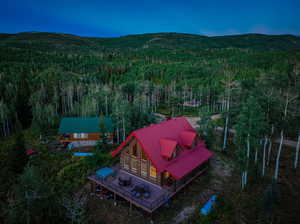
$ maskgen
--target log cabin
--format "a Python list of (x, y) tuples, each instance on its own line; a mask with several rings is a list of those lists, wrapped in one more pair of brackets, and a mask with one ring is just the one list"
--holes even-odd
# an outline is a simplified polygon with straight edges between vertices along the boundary
[(182, 179), (183, 177), (188, 178), (189, 173), (195, 170), (196, 168), (205, 167), (209, 159), (213, 154), (206, 149), (205, 142), (201, 140), (196, 132), (185, 118), (175, 118), (159, 124), (155, 124), (132, 132), (128, 137), (116, 150), (111, 153), (112, 156), (116, 156), (120, 152), (120, 168), (132, 174), (138, 176), (161, 186), (172, 185), (174, 186), (174, 191), (176, 188), (176, 183)]
[(99, 179), (96, 174), (89, 177), (93, 184), (99, 184), (136, 205), (151, 213), (165, 202), (165, 198), (169, 198), (174, 195), (186, 185), (199, 176), (208, 168), (209, 160), (213, 154), (207, 149), (205, 143), (184, 117), (180, 117), (165, 121), (159, 124), (155, 124), (133, 131), (118, 148), (111, 153), (112, 157), (120, 155), (120, 163), (114, 168), (119, 177), (130, 176), (133, 181), (133, 185), (143, 182), (144, 184), (149, 185), (154, 193), (151, 199), (145, 199), (141, 200), (130, 196), (129, 191), (123, 187), (119, 186), (116, 180), (108, 181)]
[(101, 135), (105, 135), (108, 140), (111, 141), (113, 140), (113, 127), (111, 118), (105, 117), (64, 117), (61, 121), (58, 133), (60, 134), (59, 142), (66, 144), (77, 141), (83, 142), (86, 141), (95, 142), (101, 140)]

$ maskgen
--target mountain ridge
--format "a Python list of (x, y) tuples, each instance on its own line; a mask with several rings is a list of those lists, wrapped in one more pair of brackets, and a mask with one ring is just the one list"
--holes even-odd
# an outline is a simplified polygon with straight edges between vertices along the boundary
[(135, 34), (116, 37), (84, 37), (76, 35), (63, 33), (43, 32), (23, 32), (15, 34), (0, 33), (0, 46), (3, 47), (26, 48), (40, 50), (67, 50), (76, 51), (87, 50), (91, 51), (105, 49), (153, 49), (166, 49), (170, 50), (183, 49), (191, 49), (230, 48), (237, 48), (259, 50), (279, 50), (281, 51), (300, 50), (300, 38), (294, 35), (289, 34), (279, 35), (271, 35), (252, 33), (246, 34), (219, 36), (206, 36), (193, 34), (169, 32), (163, 33), (155, 33)]

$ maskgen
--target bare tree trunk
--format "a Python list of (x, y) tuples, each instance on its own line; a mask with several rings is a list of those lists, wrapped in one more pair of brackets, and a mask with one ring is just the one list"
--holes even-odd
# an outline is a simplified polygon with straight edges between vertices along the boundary
[(244, 189), (247, 184), (248, 173), (250, 158), (250, 144), (249, 137), (250, 137), (248, 133), (247, 142), (247, 160), (246, 171), (244, 171), (244, 175), (243, 188), (241, 189)]
[[(276, 162), (275, 172), (274, 177), (276, 181), (277, 181), (279, 173), (279, 165), (280, 159), (283, 143), (283, 132), (284, 132), (282, 128), (281, 132), (281, 136), (280, 143), (277, 155)], [(288, 91), (286, 98), (285, 108), (284, 113), (283, 121), (284, 121), (287, 115), (288, 106), (289, 102), (293, 99), (289, 99), (289, 93)]]
[(281, 153), (283, 144), (283, 129), (281, 132), (281, 136), (280, 143), (277, 155), (276, 162), (275, 172), (274, 177), (276, 181), (277, 181), (279, 173), (279, 165)]
[(222, 151), (225, 151), (227, 146), (228, 131), (229, 115), (229, 106), (230, 108), (229, 103), (229, 99), (227, 102), (227, 113), (225, 125), (224, 134), (224, 139), (223, 144)]
[(300, 133), (299, 131), (298, 138), (296, 149), (295, 159), (294, 164), (294, 168), (296, 169), (298, 165), (299, 154), (300, 142)]
[(256, 165), (257, 165), (258, 157), (258, 150), (259, 149), (255, 148), (255, 162), (254, 160), (255, 164)]
[(270, 161), (271, 157), (272, 143), (272, 141), (270, 137), (269, 139), (268, 153), (267, 160), (267, 166), (269, 166)]
[(245, 186), (245, 182), (244, 184), (245, 181), (245, 177), (244, 179), (245, 175), (245, 173), (243, 170), (241, 177), (241, 187), (243, 190)]
[(268, 140), (266, 136), (265, 138), (263, 150), (263, 161), (262, 172), (262, 176), (266, 175), (265, 174), (265, 170), (266, 158), (266, 152), (267, 142)]

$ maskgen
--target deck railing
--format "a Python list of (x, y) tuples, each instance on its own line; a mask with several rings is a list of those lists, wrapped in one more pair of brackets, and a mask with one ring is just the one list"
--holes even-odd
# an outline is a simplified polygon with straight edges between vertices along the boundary
[(165, 193), (160, 197), (152, 201), (145, 200), (143, 199), (137, 198), (131, 195), (131, 191), (126, 189), (124, 188), (126, 187), (116, 186), (116, 185), (111, 183), (111, 182), (101, 178), (96, 175), (89, 177), (97, 182), (100, 182), (103, 186), (108, 188), (114, 192), (125, 198), (129, 198), (129, 199), (137, 204), (139, 204), (148, 209), (152, 211), (153, 210), (163, 204), (168, 201), (169, 197), (168, 198), (168, 194)]

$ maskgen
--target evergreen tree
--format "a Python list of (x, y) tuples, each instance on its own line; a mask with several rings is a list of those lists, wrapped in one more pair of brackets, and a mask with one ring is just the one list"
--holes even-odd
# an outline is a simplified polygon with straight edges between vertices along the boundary
[(22, 133), (22, 131), (18, 131), (15, 137), (15, 142), (8, 154), (8, 165), (10, 170), (15, 173), (21, 173), (23, 170), (28, 160), (28, 155), (27, 157), (26, 151), (24, 137)]
[(105, 116), (104, 118), (101, 114), (99, 124), (100, 139), (97, 143), (97, 149), (101, 151), (102, 152), (107, 152), (108, 150), (108, 137), (109, 131), (107, 127), (106, 128)]
[(61, 210), (62, 212), (61, 206), (59, 206), (57, 192), (54, 191), (51, 184), (47, 180), (43, 178), (39, 171), (36, 167), (27, 166), (22, 174), (19, 178), (19, 183), (15, 186), (14, 191), (14, 199), (10, 201), (8, 208), (8, 218), (11, 223), (24, 223), (28, 224), (51, 223), (62, 221)]
[[(239, 160), (240, 168), (242, 172), (242, 189), (246, 186), (248, 178), (248, 174), (252, 167), (257, 164), (257, 160), (260, 146), (259, 142), (263, 138), (266, 129), (265, 116), (264, 112), (258, 101), (254, 96), (250, 96), (247, 100), (242, 106), (240, 113), (237, 119), (237, 123), (235, 126), (236, 133), (235, 136), (235, 143), (239, 149), (236, 152)], [(254, 159), (254, 164), (250, 163)]]
[(212, 119), (211, 118), (211, 113), (207, 112), (201, 112), (200, 115), (200, 120), (196, 123), (200, 126), (199, 127), (197, 130), (203, 137), (206, 142), (206, 143), (209, 148), (212, 146), (212, 142), (214, 141), (214, 137), (213, 133), (214, 127), (214, 123)]

